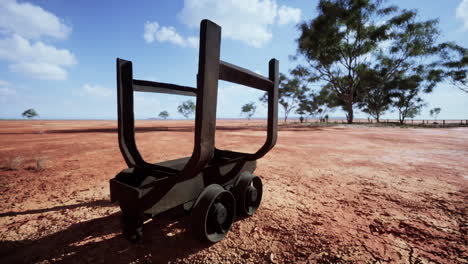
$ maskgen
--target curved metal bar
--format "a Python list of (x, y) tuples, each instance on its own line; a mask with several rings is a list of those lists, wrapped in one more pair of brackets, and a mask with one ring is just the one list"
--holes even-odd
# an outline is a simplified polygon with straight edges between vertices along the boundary
[(117, 58), (117, 83), (118, 127), (118, 135), (119, 147), (126, 163), (130, 167), (147, 170), (160, 171), (171, 174), (175, 174), (177, 171), (172, 169), (148, 163), (141, 156), (137, 148), (135, 140), (134, 117), (133, 80), (132, 62)]
[(118, 109), (118, 129), (119, 147), (126, 162), (129, 167), (144, 167), (146, 162), (142, 158), (136, 147), (134, 131), (134, 120), (133, 97), (133, 87), (132, 85), (133, 81), (132, 62), (117, 58), (117, 95), (118, 103), (117, 101)]
[[(133, 80), (132, 62), (117, 58), (118, 120), (119, 147), (128, 166), (147, 170), (163, 172), (167, 174), (181, 174), (185, 177), (192, 177), (200, 172), (214, 156), (215, 146), (216, 117), (218, 80), (220, 79), (238, 83), (262, 90), (267, 91), (268, 95), (268, 116), (267, 137), (263, 146), (256, 152), (252, 154), (245, 154), (245, 160), (256, 160), (265, 155), (276, 143), (277, 138), (279, 63), (276, 59), (271, 59), (269, 63), (269, 78), (264, 77), (245, 69), (220, 60), (221, 27), (208, 20), (201, 21), (199, 61), (197, 80), (197, 89), (175, 85), (137, 80)], [(196, 95), (196, 109), (195, 124), (194, 147), (192, 155), (181, 171), (148, 163), (143, 159), (138, 150), (135, 142), (134, 121), (134, 107), (133, 94), (134, 90), (189, 95)]]
[(269, 62), (269, 79), (273, 82), (273, 86), (268, 92), (268, 113), (267, 136), (266, 141), (262, 147), (254, 154), (249, 154), (246, 158), (246, 160), (255, 160), (260, 158), (264, 156), (267, 152), (273, 148), (276, 143), (277, 139), (277, 133), (278, 129), (277, 125), (278, 121), (278, 97), (279, 75), (279, 61), (275, 59), (271, 59)]

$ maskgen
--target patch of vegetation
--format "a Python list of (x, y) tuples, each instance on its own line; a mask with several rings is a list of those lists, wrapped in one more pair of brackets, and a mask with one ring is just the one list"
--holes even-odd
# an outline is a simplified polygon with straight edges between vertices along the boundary
[(16, 170), (20, 169), (22, 165), (24, 160), (23, 159), (21, 156), (17, 156), (12, 158), (13, 157), (8, 158), (4, 164), (2, 165), (2, 169), (5, 170)]
[(47, 158), (42, 156), (38, 156), (33, 158), (33, 165), (29, 166), (27, 169), (34, 171), (41, 171), (45, 169), (47, 161)]

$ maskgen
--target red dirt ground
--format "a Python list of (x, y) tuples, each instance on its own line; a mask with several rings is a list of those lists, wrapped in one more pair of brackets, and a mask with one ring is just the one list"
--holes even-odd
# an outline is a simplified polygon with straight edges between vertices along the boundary
[[(126, 166), (119, 152), (114, 121), (0, 121), (0, 157), (3, 167), (0, 171), (0, 263), (304, 263), (468, 263), (468, 209), (468, 128), (436, 129), (423, 129), (388, 127), (342, 126), (314, 128), (282, 128), (275, 148), (258, 162), (256, 174), (262, 177), (264, 184), (264, 195), (261, 207), (254, 216), (236, 222), (225, 239), (214, 245), (199, 244), (186, 229), (189, 216), (179, 218), (169, 215), (157, 218), (145, 225), (145, 236), (142, 244), (130, 244), (120, 234), (119, 207), (109, 202), (109, 179)], [(148, 161), (156, 162), (189, 155), (193, 147), (192, 122), (176, 121), (138, 121), (137, 140), (141, 152)], [(220, 121), (216, 140), (219, 148), (253, 152), (263, 143), (265, 132), (255, 126), (260, 122), (234, 121)], [(18, 170), (7, 170), (16, 157), (23, 158)], [(35, 170), (37, 161), (46, 168)]]

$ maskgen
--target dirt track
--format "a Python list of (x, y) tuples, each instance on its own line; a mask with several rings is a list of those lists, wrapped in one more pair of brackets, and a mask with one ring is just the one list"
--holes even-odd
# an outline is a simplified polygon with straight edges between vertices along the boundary
[[(114, 121), (0, 121), (0, 160), (5, 168), (9, 166), (7, 160), (20, 156), (23, 160), (18, 170), (0, 169), (0, 263), (62, 262), (69, 263), (168, 263), (456, 263), (468, 263), (468, 128), (442, 129), (380, 128), (373, 127), (281, 128), (277, 146), (259, 162), (256, 174), (262, 177), (265, 186), (262, 205), (253, 217), (236, 222), (225, 240), (211, 246), (200, 244), (184, 229), (190, 217), (176, 218), (170, 215), (155, 219), (146, 224), (143, 244), (130, 244), (120, 235), (119, 208), (109, 202), (108, 180), (126, 166), (118, 149)], [(190, 155), (192, 148), (191, 122), (171, 121), (140, 121), (138, 127), (137, 143), (146, 160), (154, 162)], [(245, 125), (246, 121), (221, 121), (216, 140), (219, 148), (254, 152), (263, 142), (265, 132)], [(38, 171), (34, 169), (36, 161), (45, 162), (45, 169)]]

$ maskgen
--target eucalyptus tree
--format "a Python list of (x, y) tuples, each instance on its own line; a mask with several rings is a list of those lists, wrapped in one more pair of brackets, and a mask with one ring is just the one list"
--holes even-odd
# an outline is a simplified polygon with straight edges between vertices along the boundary
[(250, 102), (242, 106), (241, 110), (241, 114), (243, 114), (247, 116), (247, 117), (249, 121), (254, 114), (255, 114), (256, 110), (256, 106), (254, 102)]
[(195, 111), (196, 110), (196, 106), (194, 102), (192, 100), (189, 100), (185, 101), (177, 107), (179, 113), (183, 115), (184, 117), (188, 119)]
[(422, 108), (426, 106), (423, 100), (420, 96), (422, 90), (426, 89), (425, 84), (424, 78), (416, 74), (411, 76), (407, 76), (403, 74), (394, 79), (390, 84), (395, 89), (395, 93), (393, 99), (393, 106), (397, 109), (399, 116), (399, 120), (400, 124), (404, 124), (405, 118), (413, 118), (421, 113)]
[(441, 110), (441, 108), (440, 107), (436, 107), (432, 109), (431, 109), (429, 113), (430, 113), (431, 116), (434, 116), (434, 119), (437, 120), (437, 116), (440, 114)]
[[(296, 59), (301, 63), (292, 73), (311, 82), (320, 81), (324, 83), (323, 88), (332, 90), (340, 106), (346, 113), (348, 123), (353, 123), (354, 108), (358, 106), (378, 117), (387, 110), (390, 104), (387, 83), (408, 70), (419, 67), (422, 58), (436, 54), (437, 50), (433, 45), (438, 34), (437, 27), (437, 20), (417, 21), (417, 12), (409, 10), (401, 10), (394, 6), (384, 6), (382, 1), (360, 0), (320, 0), (318, 7), (318, 16), (311, 20), (303, 23), (299, 26), (302, 35), (297, 39), (298, 47)], [(431, 62), (425, 62), (428, 67)]]
[(159, 113), (159, 117), (165, 120), (169, 117), (169, 113), (168, 112), (164, 110), (165, 111), (163, 111)]
[(334, 94), (330, 90), (326, 89), (322, 89), (318, 92), (312, 91), (308, 93), (301, 96), (299, 104), (296, 113), (302, 116), (305, 116), (305, 122), (307, 122), (307, 118), (314, 116), (320, 116), (320, 119), (322, 119), (324, 115), (328, 113), (332, 108), (336, 107), (336, 99)]
[(31, 119), (35, 117), (40, 116), (38, 114), (35, 110), (31, 108), (32, 109), (29, 109), (25, 110), (22, 114), (22, 116), (27, 118), (30, 119)]
[(392, 92), (392, 88), (387, 82), (383, 82), (382, 78), (382, 72), (375, 70), (369, 70), (362, 73), (361, 76), (361, 85), (364, 91), (364, 95), (361, 99), (358, 105), (361, 111), (368, 114), (378, 122), (380, 122), (380, 117), (386, 112), (390, 110), (391, 106), (393, 93)]
[(462, 91), (468, 93), (468, 49), (458, 45), (452, 42), (447, 42), (440, 45), (441, 56), (442, 60), (440, 64), (442, 67), (441, 71), (442, 77), (450, 81), (452, 85), (458, 88)]
[[(284, 113), (284, 122), (286, 123), (288, 117), (293, 110), (297, 109), (302, 98), (309, 89), (307, 87), (299, 77), (295, 76), (289, 77), (281, 73), (280, 74), (279, 80), (278, 97), (278, 103), (283, 107)], [(259, 99), (265, 104), (268, 100), (267, 94), (265, 94)]]

